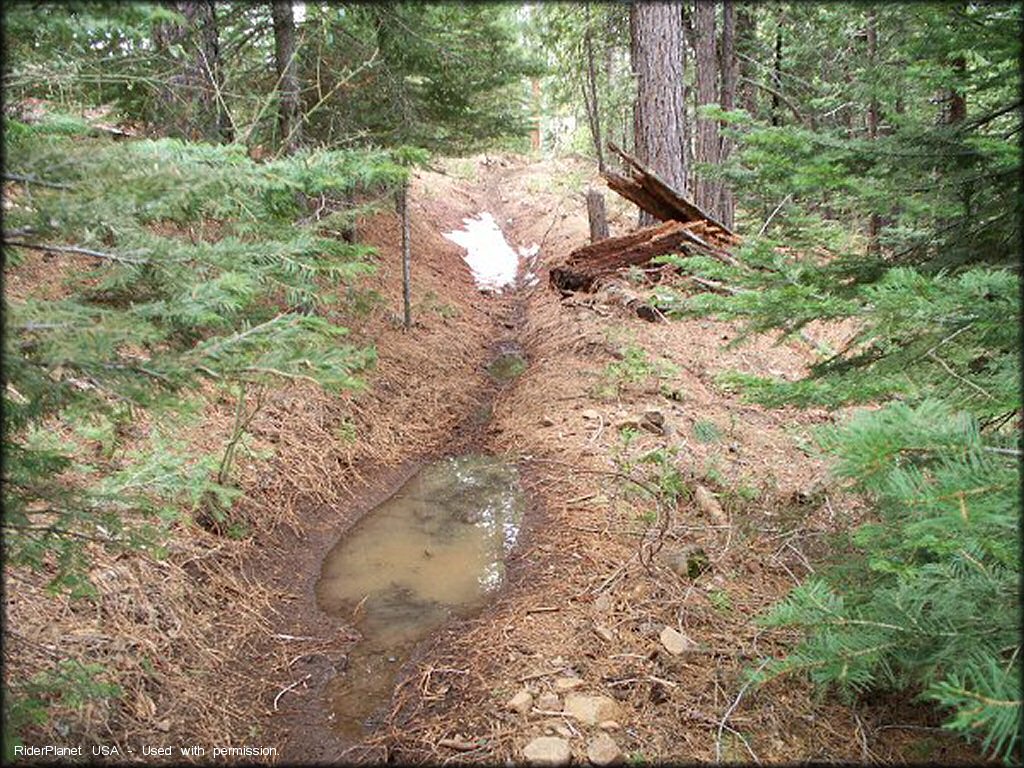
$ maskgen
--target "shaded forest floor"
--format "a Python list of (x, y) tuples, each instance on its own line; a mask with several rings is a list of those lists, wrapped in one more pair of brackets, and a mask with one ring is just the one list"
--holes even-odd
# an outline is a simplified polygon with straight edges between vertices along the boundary
[[(824, 535), (850, 526), (862, 512), (857, 501), (829, 487), (825, 465), (809, 449), (809, 429), (835, 418), (825, 411), (769, 410), (743, 402), (714, 383), (717, 374), (730, 370), (796, 378), (818, 357), (813, 344), (762, 338), (725, 350), (737, 327), (705, 319), (648, 323), (621, 301), (650, 287), (625, 281), (564, 300), (548, 286), (547, 269), (589, 237), (582, 192), (597, 181), (587, 163), (570, 159), (533, 162), (510, 155), (447, 161), (444, 173), (420, 172), (413, 186), (413, 277), (417, 327), (410, 335), (391, 327), (362, 330), (378, 344), (382, 362), (371, 378), (371, 393), (353, 400), (357, 434), (353, 462), (340, 481), (355, 495), (341, 505), (319, 507), (302, 520), (302, 535), (277, 544), (257, 570), (279, 573), (278, 586), (294, 597), (273, 621), (277, 634), (327, 639), (307, 666), (279, 666), (262, 698), (310, 675), (267, 721), (287, 760), (499, 762), (522, 759), (525, 744), (544, 734), (565, 737), (580, 763), (600, 729), (561, 714), (568, 693), (610, 697), (618, 708), (605, 730), (631, 762), (796, 760), (976, 762), (977, 755), (938, 728), (939, 719), (904, 696), (847, 706), (833, 697), (817, 697), (804, 681), (784, 679), (753, 690), (743, 675), (768, 655), (781, 655), (796, 639), (791, 632), (764, 630), (754, 620), (828, 555)], [(321, 560), (346, 526), (387, 495), (426, 458), (471, 449), (501, 454), (518, 463), (530, 501), (524, 536), (510, 562), (507, 585), (478, 617), (450, 624), (402, 670), (394, 698), (366, 742), (353, 746), (332, 735), (321, 693), (354, 635), (316, 610), (313, 591)], [(513, 247), (541, 244), (540, 283), (506, 296), (482, 296), (471, 284), (458, 247), (438, 235), (485, 209), (494, 215)], [(638, 459), (658, 449), (690, 489), (676, 509), (661, 510), (621, 476), (629, 473), (657, 486), (658, 471)], [(375, 279), (389, 307), (399, 306), (398, 231), (392, 216), (366, 225), (387, 266)], [(528, 363), (525, 372), (506, 387), (491, 384), (483, 371), (500, 343), (520, 343)], [(820, 347), (841, 347), (852, 328), (813, 326), (807, 336)], [(666, 626), (679, 630), (696, 645), (679, 656), (667, 652), (659, 637)], [(633, 226), (633, 211), (609, 198), (613, 235)], [(708, 569), (694, 578), (676, 573), (696, 553), (706, 555)], [(509, 699), (524, 689), (534, 698), (527, 715), (508, 708)], [(656, 412), (665, 425), (660, 431), (643, 428), (644, 414)], [(661, 548), (654, 559), (639, 556), (644, 541)], [(666, 522), (657, 543), (648, 531)], [(491, 417), (485, 422), (474, 417), (482, 405)], [(291, 656), (311, 649), (284, 644)]]
[[(578, 763), (601, 729), (560, 713), (568, 694), (606, 696), (616, 703), (607, 734), (632, 762), (742, 761), (978, 762), (978, 755), (938, 727), (940, 718), (906, 697), (879, 696), (855, 705), (816, 695), (802, 680), (784, 679), (754, 689), (743, 674), (795, 642), (792, 632), (761, 629), (754, 620), (827, 556), (826, 534), (847, 529), (863, 512), (857, 501), (828, 486), (825, 464), (809, 449), (809, 430), (836, 417), (824, 411), (770, 410), (746, 403), (714, 383), (727, 370), (797, 378), (817, 356), (814, 345), (762, 337), (728, 350), (738, 328), (708, 319), (648, 323), (622, 301), (651, 287), (626, 280), (564, 300), (548, 286), (547, 270), (588, 239), (583, 191), (597, 181), (588, 162), (490, 155), (444, 162), (443, 172), (419, 172), (411, 190), (414, 329), (401, 329), (400, 226), (388, 209), (359, 222), (359, 239), (379, 248), (378, 270), (346, 297), (361, 310), (334, 319), (352, 329), (352, 341), (375, 344), (379, 360), (363, 391), (337, 397), (300, 383), (269, 390), (239, 466), (248, 539), (223, 539), (194, 526), (180, 531), (165, 560), (96, 554), (94, 574), (102, 590), (97, 608), (44, 598), (42, 578), (9, 571), (7, 673), (30, 677), (60, 649), (87, 651), (116, 673), (127, 693), (118, 708), (86, 713), (81, 722), (103, 724), (85, 737), (125, 743), (275, 745), (282, 761), (502, 762), (522, 759), (525, 744), (543, 734), (566, 738)], [(323, 558), (347, 528), (391, 493), (427, 459), (472, 450), (502, 454), (518, 464), (529, 501), (522, 539), (509, 562), (507, 584), (478, 616), (449, 624), (402, 670), (394, 698), (365, 742), (350, 744), (332, 731), (322, 693), (358, 637), (352, 626), (319, 612), (313, 592)], [(441, 235), (482, 210), (493, 213), (513, 247), (540, 244), (539, 284), (497, 297), (480, 294), (456, 246)], [(93, 265), (33, 256), (6, 276), (11, 294), (58, 297), (66, 271)], [(211, 396), (199, 419), (178, 436), (198, 453), (218, 450), (231, 432), (234, 403)], [(527, 370), (505, 386), (492, 381), (485, 370), (504, 344), (515, 342), (525, 351)], [(662, 510), (623, 475), (657, 485), (678, 470), (687, 488), (679, 505)], [(852, 329), (820, 326), (807, 329), (814, 342), (838, 348)], [(679, 656), (669, 653), (660, 639), (665, 626), (678, 630), (694, 644)], [(609, 198), (613, 235), (632, 227), (633, 212)], [(535, 704), (526, 714), (509, 709), (508, 700), (525, 689)], [(698, 573), (679, 575), (688, 561), (703, 563)], [(639, 461), (659, 449), (662, 464)]]

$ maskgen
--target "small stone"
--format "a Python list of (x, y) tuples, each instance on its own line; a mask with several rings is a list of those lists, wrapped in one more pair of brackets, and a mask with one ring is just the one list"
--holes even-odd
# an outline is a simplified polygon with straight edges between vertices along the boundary
[(705, 486), (699, 485), (695, 488), (694, 498), (698, 506), (712, 521), (716, 525), (725, 525), (729, 522), (727, 516), (715, 496)]
[(553, 419), (548, 416), (544, 416), (541, 421), (542, 425), (546, 427), (554, 426), (555, 422)]
[(686, 635), (671, 627), (667, 626), (661, 631), (660, 640), (664, 648), (672, 655), (680, 655), (697, 647), (696, 643)]
[(562, 677), (556, 679), (554, 683), (555, 689), (559, 691), (567, 691), (572, 690), (584, 684), (583, 680), (577, 677)]
[(572, 736), (572, 731), (565, 725), (560, 723), (555, 726), (555, 731), (561, 736), (569, 740)]
[(529, 764), (543, 766), (559, 766), (566, 765), (570, 762), (571, 754), (569, 743), (565, 738), (547, 737), (534, 738), (523, 750), (523, 756)]
[(663, 414), (661, 411), (654, 409), (643, 412), (643, 419), (658, 427), (663, 427), (665, 423), (665, 419)]
[(507, 708), (522, 715), (528, 714), (532, 709), (534, 698), (527, 690), (521, 690), (507, 702)]
[(704, 550), (698, 547), (685, 547), (680, 549), (664, 551), (659, 557), (676, 574), (684, 578), (695, 579), (707, 571), (710, 567), (710, 563)]
[(595, 625), (593, 629), (594, 633), (603, 640), (609, 643), (614, 642), (614, 635), (610, 629), (603, 625)]
[(615, 719), (619, 712), (619, 706), (614, 700), (606, 696), (590, 696), (578, 694), (569, 694), (566, 699), (564, 709), (566, 713), (588, 725), (595, 725), (601, 721)]
[(617, 731), (621, 729), (621, 725), (617, 721), (613, 720), (606, 720), (599, 723), (598, 726), (601, 730), (608, 731)]
[(594, 609), (602, 613), (610, 611), (614, 606), (614, 600), (609, 594), (602, 594), (593, 601)]
[(536, 707), (540, 710), (550, 712), (556, 712), (561, 710), (561, 702), (560, 698), (557, 694), (550, 692), (541, 693), (536, 702)]
[(587, 758), (594, 766), (607, 766), (616, 764), (621, 762), (622, 758), (622, 752), (614, 740), (606, 733), (600, 733), (589, 742), (587, 749)]
[(597, 410), (591, 409), (587, 409), (582, 411), (581, 415), (584, 419), (597, 421), (601, 420), (601, 414)]
[(155, 729), (165, 733), (170, 731), (171, 724), (169, 719), (165, 719), (160, 721), (154, 725)]

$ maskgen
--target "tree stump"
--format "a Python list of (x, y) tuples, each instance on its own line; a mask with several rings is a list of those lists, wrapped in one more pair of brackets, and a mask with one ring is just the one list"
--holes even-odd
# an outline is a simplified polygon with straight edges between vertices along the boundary
[(609, 234), (604, 196), (598, 190), (591, 188), (586, 193), (587, 208), (589, 221), (591, 243), (595, 243), (608, 238)]

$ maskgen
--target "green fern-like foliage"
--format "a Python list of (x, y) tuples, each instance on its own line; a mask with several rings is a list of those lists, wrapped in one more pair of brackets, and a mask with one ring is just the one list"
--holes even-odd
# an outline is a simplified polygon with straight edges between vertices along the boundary
[(983, 747), (1010, 758), (1018, 747), (1021, 700), (1019, 692), (1020, 593), (1019, 486), (1017, 459), (1005, 441), (985, 438), (974, 419), (937, 401), (927, 400), (914, 407), (902, 404), (861, 415), (823, 437), (822, 442), (840, 458), (836, 472), (874, 500), (877, 517), (853, 531), (854, 554), (793, 591), (765, 620), (769, 626), (798, 626), (808, 630), (805, 641), (767, 674), (806, 669), (814, 681), (854, 693), (871, 687), (919, 688), (923, 697), (955, 712), (947, 726), (960, 731), (983, 734)]
[[(834, 557), (771, 612), (767, 624), (801, 628), (803, 639), (764, 674), (804, 672), (818, 685), (852, 696), (867, 690), (912, 690), (947, 714), (946, 725), (1011, 763), (1021, 759), (1019, 474), (1021, 451), (1019, 217), (1020, 146), (1011, 138), (1020, 128), (1019, 110), (998, 131), (983, 119), (954, 126), (925, 121), (894, 124), (893, 133), (870, 141), (837, 131), (751, 124), (737, 129), (731, 177), (748, 212), (760, 202), (765, 215), (751, 231), (770, 234), (750, 237), (736, 250), (739, 266), (696, 255), (662, 258), (712, 289), (688, 295), (662, 288), (656, 300), (669, 314), (710, 316), (739, 321), (743, 330), (733, 345), (752, 334), (772, 332), (782, 341), (797, 340), (813, 321), (846, 321), (856, 334), (842, 349), (822, 349), (806, 376), (794, 381), (734, 371), (720, 376), (719, 385), (770, 407), (791, 404), (829, 408), (868, 403), (871, 408), (818, 437), (849, 488), (872, 502), (861, 525), (836, 537)], [(958, 34), (980, 35), (978, 46), (1008, 66), (1018, 57), (1020, 38), (993, 18)], [(848, 220), (875, 216), (886, 219), (876, 242), (865, 244)], [(1014, 104), (997, 77), (979, 76), (976, 87), (996, 104)]]
[[(374, 364), (374, 349), (352, 346), (337, 321), (344, 284), (373, 268), (373, 250), (345, 240), (340, 221), (352, 214), (344, 202), (356, 191), (382, 196), (406, 178), (405, 158), (372, 151), (311, 152), (261, 165), (251, 161), (241, 147), (190, 144), (171, 139), (118, 142), (92, 136), (79, 119), (53, 116), (33, 125), (7, 120), (5, 133), (7, 168), (21, 176), (46, 180), (47, 185), (26, 184), (12, 200), (4, 222), (5, 257), (11, 266), (27, 252), (19, 243), (93, 250), (92, 265), (67, 272), (58, 298), (4, 298), (5, 547), (11, 562), (49, 569), (56, 587), (87, 594), (85, 542), (98, 542), (110, 547), (158, 547), (166, 528), (212, 500), (224, 509), (238, 493), (215, 479), (219, 456), (194, 456), (171, 436), (192, 404), (190, 392), (205, 380), (226, 388), (262, 386), (270, 382), (305, 381), (333, 390), (357, 388), (361, 371)], [(153, 431), (150, 448), (128, 455), (117, 449), (121, 433), (128, 433), (141, 408), (164, 425)], [(55, 442), (48, 427), (58, 425), (106, 424), (78, 436), (102, 436), (102, 456), (97, 457), (76, 444)], [(49, 259), (68, 259), (68, 251), (52, 251)]]

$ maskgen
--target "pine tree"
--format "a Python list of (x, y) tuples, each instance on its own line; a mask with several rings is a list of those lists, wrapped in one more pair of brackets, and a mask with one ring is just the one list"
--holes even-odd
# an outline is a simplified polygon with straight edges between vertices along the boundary
[[(353, 151), (310, 153), (270, 163), (254, 164), (239, 146), (190, 145), (170, 138), (119, 143), (92, 137), (80, 120), (53, 117), (33, 125), (7, 120), (5, 134), (9, 168), (23, 178), (45, 180), (45, 187), (31, 182), (5, 219), (4, 252), (9, 263), (30, 248), (63, 258), (86, 255), (95, 266), (69, 280), (66, 297), (57, 300), (5, 298), (5, 485), (4, 546), (8, 561), (41, 567), (50, 558), (60, 564), (53, 585), (87, 593), (83, 542), (98, 541), (115, 548), (159, 544), (161, 532), (188, 514), (227, 530), (232, 525), (230, 453), (200, 457), (187, 457), (164, 440), (165, 429), (156, 428), (151, 448), (123, 461), (83, 457), (74, 445), (57, 442), (46, 428), (57, 418), (80, 426), (81, 437), (100, 440), (111, 457), (119, 434), (143, 408), (170, 424), (189, 410), (190, 393), (205, 380), (234, 394), (243, 410), (245, 395), (272, 381), (305, 380), (333, 390), (359, 387), (359, 372), (374, 363), (374, 349), (345, 344), (346, 329), (330, 320), (339, 295), (334, 287), (372, 269), (370, 248), (338, 239), (349, 213), (339, 202), (355, 189), (387, 191), (404, 182), (406, 168), (386, 153)], [(218, 236), (205, 238), (194, 230), (209, 220), (218, 222)]]
[[(1020, 57), (1020, 9), (1003, 6), (861, 8), (853, 18), (819, 5), (786, 5), (761, 42), (761, 69), (779, 103), (750, 118), (724, 114), (739, 145), (727, 171), (740, 191), (748, 233), (737, 268), (704, 258), (666, 259), (722, 288), (686, 297), (663, 292), (664, 301), (680, 312), (744, 320), (745, 334), (780, 330), (788, 338), (801, 333), (812, 320), (854, 319), (859, 331), (844, 348), (823, 353), (806, 378), (794, 382), (729, 373), (719, 382), (760, 403), (833, 407), (867, 402), (876, 406), (821, 434), (820, 446), (835, 458), (834, 472), (844, 487), (872, 501), (872, 512), (840, 542), (833, 557), (763, 620), (769, 625), (802, 628), (805, 639), (763, 674), (808, 673), (813, 681), (851, 695), (871, 689), (910, 689), (948, 714), (947, 724), (1009, 762), (1019, 760), (1021, 726), (1019, 476), (1021, 449), (1019, 228), (1020, 96), (998, 73), (1016, 68)], [(825, 43), (839, 34), (888, 42), (886, 54), (828, 62)], [(815, 104), (807, 71), (822, 72), (832, 103), (844, 98), (862, 109), (845, 112)], [(804, 125), (778, 125), (786, 100)], [(883, 58), (920, 62), (913, 70), (885, 65)], [(776, 42), (784, 38), (784, 67), (775, 67)], [(870, 224), (875, 215), (888, 223), (880, 229)]]

